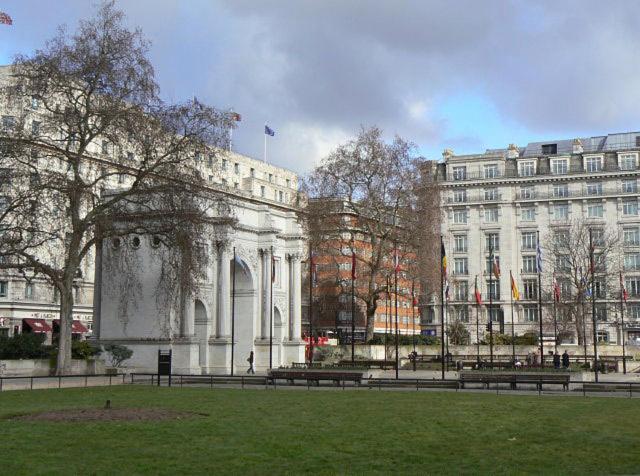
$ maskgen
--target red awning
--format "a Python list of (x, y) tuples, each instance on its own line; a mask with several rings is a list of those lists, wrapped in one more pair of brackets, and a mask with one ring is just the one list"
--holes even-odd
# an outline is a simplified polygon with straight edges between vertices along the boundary
[[(88, 333), (89, 331), (82, 323), (81, 321), (77, 320), (73, 320), (72, 323), (72, 333)], [(54, 323), (59, 326), (60, 323), (59, 319), (57, 319), (53, 320)]]
[(51, 332), (52, 330), (51, 326), (43, 319), (26, 318), (23, 319), (23, 323), (30, 327), (34, 333), (42, 333)]

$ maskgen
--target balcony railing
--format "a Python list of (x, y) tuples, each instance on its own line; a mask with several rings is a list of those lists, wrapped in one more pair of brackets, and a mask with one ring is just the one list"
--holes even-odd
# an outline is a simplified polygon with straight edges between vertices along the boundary
[(501, 170), (495, 173), (489, 174), (491, 176), (486, 176), (484, 171), (467, 172), (464, 175), (451, 173), (447, 174), (447, 180), (456, 182), (460, 181), (487, 180), (491, 180), (507, 178), (534, 178), (540, 176), (580, 174), (590, 174), (622, 171), (620, 172), (637, 171), (637, 167), (630, 169), (621, 167), (617, 164), (605, 164), (599, 170), (593, 171), (588, 171), (584, 166), (574, 166), (568, 167), (566, 172), (554, 172), (550, 169), (538, 169), (535, 174), (523, 174), (518, 171), (512, 170), (507, 171)]

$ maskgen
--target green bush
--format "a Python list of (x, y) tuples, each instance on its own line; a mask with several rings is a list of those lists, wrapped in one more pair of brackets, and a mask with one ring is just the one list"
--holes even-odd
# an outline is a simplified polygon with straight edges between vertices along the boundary
[(82, 341), (78, 340), (73, 340), (72, 343), (72, 358), (75, 359), (87, 360), (99, 355), (102, 351), (100, 347), (96, 346), (85, 340)]
[(45, 359), (49, 357), (51, 353), (51, 347), (43, 345), (46, 335), (39, 333), (22, 333), (9, 337), (0, 337), (0, 359)]
[(132, 357), (134, 351), (125, 346), (116, 344), (109, 344), (104, 346), (104, 351), (110, 354), (110, 360), (113, 367), (119, 367), (125, 361)]

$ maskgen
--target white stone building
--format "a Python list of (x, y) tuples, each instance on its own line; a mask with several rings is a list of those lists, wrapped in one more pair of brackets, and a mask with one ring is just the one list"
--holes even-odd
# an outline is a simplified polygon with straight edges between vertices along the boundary
[[(210, 175), (210, 182), (226, 184), (218, 188), (228, 195), (235, 224), (222, 226), (216, 233), (216, 238), (204, 245), (210, 258), (206, 279), (200, 283), (195, 295), (183, 301), (177, 310), (158, 300), (158, 275), (162, 260), (152, 253), (153, 237), (137, 237), (105, 243), (97, 261), (102, 264), (96, 278), (96, 306), (94, 312), (94, 335), (102, 343), (120, 343), (134, 350), (133, 358), (126, 363), (141, 370), (156, 372), (158, 350), (173, 350), (173, 373), (230, 373), (232, 350), (234, 373), (245, 372), (250, 351), (254, 350), (256, 371), (304, 360), (304, 343), (301, 339), (301, 260), (305, 247), (296, 204), (298, 177), (292, 172), (232, 153), (228, 153), (212, 160), (222, 161), (221, 173)], [(134, 247), (138, 262), (136, 279), (139, 283), (139, 292), (133, 294), (129, 303), (122, 294), (119, 276), (110, 274), (108, 260), (117, 262), (119, 248)], [(207, 158), (203, 162), (203, 173), (218, 168)], [(235, 338), (232, 346), (232, 323)]]
[[(494, 284), (495, 299), (493, 315), (494, 331), (511, 334), (510, 271), (522, 296), (513, 308), (516, 335), (538, 330), (536, 254), (538, 231), (543, 256), (549, 251), (545, 240), (552, 230), (560, 230), (573, 220), (581, 220), (594, 229), (618, 230), (624, 263), (607, 263), (616, 273), (606, 297), (597, 300), (598, 336), (599, 341), (621, 343), (623, 333), (616, 295), (618, 289), (617, 270), (623, 271), (629, 299), (625, 307), (624, 339), (628, 342), (640, 340), (640, 217), (638, 213), (638, 192), (640, 132), (531, 144), (521, 149), (511, 144), (507, 149), (488, 150), (481, 154), (457, 155), (447, 149), (443, 154), (443, 163), (439, 164), (438, 179), (442, 187), (443, 224), (442, 229), (449, 265), (450, 297), (447, 307), (448, 322), (459, 321), (467, 326), (472, 343), (484, 335), (488, 319), (489, 245), (492, 241), (502, 274)], [(548, 324), (552, 318), (551, 281), (552, 271), (547, 264), (542, 281), (544, 303), (542, 307), (543, 322)], [(439, 305), (435, 303), (423, 320), (424, 328), (440, 335)], [(474, 287), (476, 277), (484, 305), (475, 306)], [(546, 324), (543, 333), (545, 340), (553, 339), (553, 332)]]

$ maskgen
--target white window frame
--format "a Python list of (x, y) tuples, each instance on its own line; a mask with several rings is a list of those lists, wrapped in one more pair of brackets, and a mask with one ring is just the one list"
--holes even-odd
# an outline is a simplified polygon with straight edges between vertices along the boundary
[[(623, 153), (618, 155), (618, 164), (620, 170), (635, 170), (638, 165), (638, 153)], [(625, 163), (627, 161), (632, 162), (631, 164)]]
[(487, 164), (483, 166), (484, 178), (487, 179), (497, 178), (500, 176), (498, 164)]
[(526, 161), (520, 162), (519, 167), (519, 175), (523, 177), (530, 177), (535, 175), (536, 171), (536, 165), (535, 161)]
[(638, 191), (637, 179), (629, 179), (625, 180), (622, 180), (621, 185), (621, 189), (622, 193), (637, 193)]
[(455, 166), (453, 167), (452, 168), (452, 177), (454, 181), (465, 180), (466, 178), (466, 171), (467, 167), (465, 166)]
[(535, 207), (522, 207), (521, 210), (521, 219), (522, 221), (531, 222), (535, 221), (536, 211)]
[(638, 214), (638, 201), (636, 200), (624, 200), (622, 203), (623, 216), (637, 216)]
[(604, 208), (603, 203), (588, 203), (587, 206), (587, 218), (603, 218), (604, 214)]
[(487, 223), (497, 223), (499, 220), (499, 208), (497, 207), (485, 207), (484, 210), (484, 221)]
[(568, 159), (564, 158), (556, 158), (551, 160), (551, 168), (552, 174), (557, 175), (563, 175), (568, 173)]
[(604, 164), (603, 156), (584, 156), (584, 170), (587, 172), (598, 172), (603, 170)]

